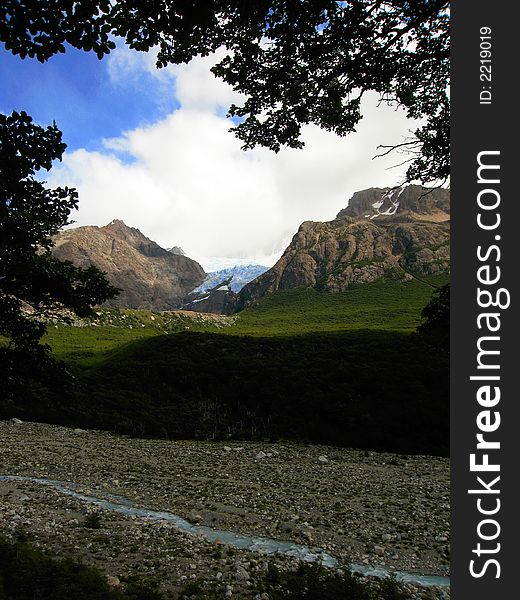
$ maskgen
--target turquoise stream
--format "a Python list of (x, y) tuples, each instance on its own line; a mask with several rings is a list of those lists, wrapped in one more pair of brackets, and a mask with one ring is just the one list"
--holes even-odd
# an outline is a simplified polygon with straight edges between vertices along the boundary
[[(319, 561), (325, 566), (334, 567), (337, 563), (335, 558), (321, 550), (290, 542), (271, 539), (262, 537), (250, 536), (210, 528), (206, 526), (194, 525), (173, 513), (137, 507), (133, 502), (123, 497), (110, 494), (106, 494), (104, 499), (83, 493), (81, 489), (85, 487), (71, 482), (53, 480), (41, 478), (6, 475), (0, 475), (0, 481), (26, 481), (52, 487), (60, 492), (101, 508), (131, 516), (135, 516), (151, 520), (171, 522), (179, 529), (193, 535), (202, 535), (212, 542), (218, 541), (239, 548), (270, 555), (278, 553), (308, 562)], [(385, 577), (393, 573), (399, 581), (429, 586), (449, 587), (450, 583), (449, 577), (423, 575), (417, 573), (404, 571), (393, 571), (380, 567), (361, 564), (351, 564), (352, 571), (368, 576)]]

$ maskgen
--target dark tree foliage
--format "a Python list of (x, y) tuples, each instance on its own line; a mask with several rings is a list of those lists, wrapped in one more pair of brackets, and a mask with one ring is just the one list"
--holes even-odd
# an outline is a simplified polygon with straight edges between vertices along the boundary
[[(104, 574), (98, 569), (70, 559), (55, 559), (29, 544), (20, 540), (15, 542), (0, 538), (0, 599), (7, 600), (162, 600), (166, 597), (158, 588), (157, 582), (134, 576), (117, 588), (110, 587)], [(279, 569), (272, 561), (266, 573), (255, 578), (253, 583), (258, 592), (266, 592), (272, 600), (347, 600), (409, 600), (411, 596), (404, 586), (393, 578), (361, 578), (351, 573), (348, 565), (342, 565), (342, 571), (327, 568), (317, 564), (301, 563), (295, 571)], [(180, 593), (178, 597), (202, 600), (219, 600), (225, 596), (223, 585), (206, 586), (200, 580), (188, 583)], [(17, 538), (26, 536), (20, 531)]]
[(272, 600), (340, 600), (410, 600), (410, 595), (404, 586), (393, 577), (377, 578), (361, 578), (352, 573), (346, 564), (341, 570), (329, 569), (319, 564), (307, 563), (301, 563), (295, 571), (281, 571), (275, 565), (270, 564), (265, 578), (269, 595)]
[[(447, 455), (449, 434), (449, 362), (446, 353), (432, 350), (428, 340), (420, 336), (392, 331), (364, 330), (334, 334), (312, 333), (301, 336), (254, 337), (200, 333), (191, 331), (136, 341), (77, 375), (76, 395), (49, 422), (91, 429), (100, 428), (134, 436), (173, 439), (287, 439), (389, 452)], [(24, 413), (28, 420), (35, 420), (34, 409), (41, 409), (38, 403)], [(395, 377), (395, 363), (406, 364), (399, 377)]]
[(5, 43), (6, 49), (23, 58), (36, 58), (42, 62), (58, 52), (65, 52), (64, 42), (86, 51), (94, 51), (100, 59), (116, 46), (108, 37), (112, 28), (107, 18), (111, 4), (110, 0), (81, 0), (77, 2), (65, 0), (5, 0), (0, 5), (0, 40)]
[[(163, 600), (164, 596), (154, 589), (153, 585), (138, 581), (116, 588), (111, 587), (107, 582), (105, 574), (97, 569), (71, 559), (55, 559), (23, 541), (11, 541), (0, 537), (0, 599), (5, 600)], [(23, 532), (18, 532), (17, 538), (26, 538)]]
[(398, 147), (412, 153), (406, 179), (426, 182), (447, 180), (449, 173), (449, 100), (447, 94), (449, 78), (449, 3), (445, 0), (387, 1), (377, 0), (352, 0), (348, 2), (329, 0), (158, 0), (148, 2), (121, 0), (98, 2), (57, 0), (51, 3), (40, 0), (6, 0), (0, 9), (0, 40), (14, 53), (44, 61), (57, 52), (65, 51), (65, 43), (84, 50), (94, 50), (100, 58), (115, 47), (108, 34), (122, 36), (129, 47), (143, 51), (159, 46), (158, 66), (187, 62), (196, 55), (207, 55), (221, 46), (227, 47), (227, 55), (212, 71), (245, 95), (244, 105), (231, 107), (229, 115), (240, 119), (234, 131), (248, 149), (260, 144), (278, 152), (283, 146), (302, 147), (301, 126), (312, 123), (341, 136), (353, 132), (361, 117), (361, 99), (369, 90), (379, 94), (380, 101), (403, 107), (410, 118), (424, 118), (426, 123)]
[(14, 112), (9, 116), (0, 114), (0, 334), (8, 339), (11, 347), (20, 350), (38, 350), (38, 343), (45, 330), (45, 320), (67, 308), (82, 316), (92, 314), (91, 306), (114, 296), (118, 292), (107, 281), (102, 273), (94, 267), (80, 269), (67, 262), (61, 262), (51, 255), (52, 237), (66, 224), (71, 210), (77, 206), (77, 193), (74, 189), (64, 188), (49, 189), (34, 177), (37, 171), (51, 168), (53, 160), (60, 159), (66, 146), (61, 139), (61, 133), (55, 125), (44, 128), (35, 124), (25, 112)]
[(450, 346), (450, 284), (447, 284), (434, 292), (431, 300), (422, 311), (421, 315), (424, 320), (422, 324), (418, 326), (417, 332), (428, 338), (438, 347), (449, 352)]

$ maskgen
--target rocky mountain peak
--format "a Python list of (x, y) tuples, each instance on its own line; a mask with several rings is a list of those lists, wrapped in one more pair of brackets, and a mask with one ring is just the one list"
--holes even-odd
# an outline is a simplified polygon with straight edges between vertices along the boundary
[(178, 246), (174, 246), (166, 249), (170, 252), (170, 253), (182, 256), (186, 256), (186, 254), (182, 248)]
[(155, 242), (146, 237), (139, 229), (126, 225), (123, 220), (115, 219), (107, 225), (99, 229), (108, 235), (114, 237), (115, 239), (125, 241), (141, 253), (147, 256), (162, 256), (166, 254), (167, 250), (163, 249)]
[(441, 222), (450, 220), (450, 190), (443, 188), (428, 188), (417, 185), (409, 185), (392, 188), (372, 188), (354, 193), (350, 199), (347, 207), (339, 212), (336, 218), (349, 217), (356, 220), (399, 221), (420, 221)]
[(304, 222), (279, 260), (273, 267), (244, 287), (239, 293), (236, 305), (239, 310), (252, 301), (281, 289), (310, 286), (329, 292), (342, 292), (352, 284), (369, 282), (388, 277), (406, 280), (416, 276), (448, 272), (450, 265), (449, 243), (450, 239), (449, 224), (450, 201), (449, 190), (440, 188), (429, 189), (417, 185), (398, 188), (372, 188), (355, 193), (346, 207), (330, 222)]
[(113, 235), (122, 239), (131, 239), (135, 237), (146, 237), (136, 228), (130, 227), (122, 220), (118, 219), (114, 219), (108, 224), (102, 227), (105, 231), (109, 232)]
[(108, 227), (107, 228), (111, 227), (125, 229), (129, 230), (134, 229), (129, 227), (125, 224), (123, 220), (119, 219), (113, 219), (109, 224), (104, 227)]
[(162, 310), (176, 309), (187, 293), (202, 283), (206, 275), (202, 267), (196, 262), (188, 257), (171, 253), (148, 238), (139, 229), (128, 226), (122, 220), (116, 219), (104, 227), (87, 226), (69, 229), (59, 233), (54, 240), (53, 255), (62, 260), (68, 260), (80, 267), (87, 267), (93, 264), (105, 273), (112, 284), (122, 290), (118, 297), (110, 301), (107, 305), (128, 308)]

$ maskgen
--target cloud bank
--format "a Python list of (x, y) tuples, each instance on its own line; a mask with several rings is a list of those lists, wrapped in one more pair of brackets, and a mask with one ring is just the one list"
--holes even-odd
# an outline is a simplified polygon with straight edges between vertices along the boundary
[(402, 158), (396, 155), (374, 160), (378, 144), (399, 143), (418, 125), (406, 119), (403, 111), (384, 106), (377, 108), (377, 97), (368, 97), (363, 106), (364, 117), (355, 134), (342, 138), (313, 126), (306, 127), (302, 135), (307, 146), (302, 150), (284, 149), (278, 155), (261, 148), (245, 152), (240, 149), (240, 143), (229, 130), (231, 123), (224, 115), (230, 103), (239, 99), (235, 91), (208, 72), (216, 57), (194, 59), (190, 64), (155, 70), (153, 53), (141, 54), (121, 48), (107, 58), (107, 73), (112, 85), (154, 86), (154, 92), (168, 103), (175, 99), (179, 108), (161, 120), (126, 132), (119, 137), (105, 140), (102, 148), (96, 151), (78, 150), (65, 154), (63, 161), (52, 170), (47, 178), (50, 185), (69, 185), (77, 188), (80, 195), (79, 209), (72, 216), (77, 225), (104, 225), (116, 217), (123, 220), (163, 246), (181, 246), (188, 255), (204, 263), (207, 257), (237, 257), (272, 263), (304, 220), (330, 220), (345, 206), (353, 192), (370, 187), (392, 186), (403, 182), (405, 166), (391, 168)]

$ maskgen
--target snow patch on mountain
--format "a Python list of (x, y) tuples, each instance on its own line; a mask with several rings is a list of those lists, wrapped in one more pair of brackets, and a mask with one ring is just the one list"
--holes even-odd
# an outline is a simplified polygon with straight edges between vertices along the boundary
[(268, 270), (267, 266), (249, 264), (247, 265), (236, 265), (209, 273), (202, 284), (190, 292), (190, 294), (198, 294), (206, 292), (215, 288), (220, 284), (224, 284), (225, 281), (230, 280), (230, 282), (218, 288), (219, 290), (224, 289), (237, 293), (248, 283)]
[[(377, 212), (370, 217), (371, 220), (379, 216), (384, 215), (390, 216), (395, 214), (399, 207), (400, 202), (399, 199), (401, 195), (404, 191), (406, 186), (401, 186), (396, 189), (391, 189), (382, 195), (382, 199), (378, 202), (371, 205), (375, 208)], [(387, 199), (391, 204), (386, 210), (382, 211), (380, 210), (383, 205)], [(393, 196), (397, 193), (397, 196), (394, 200)]]

